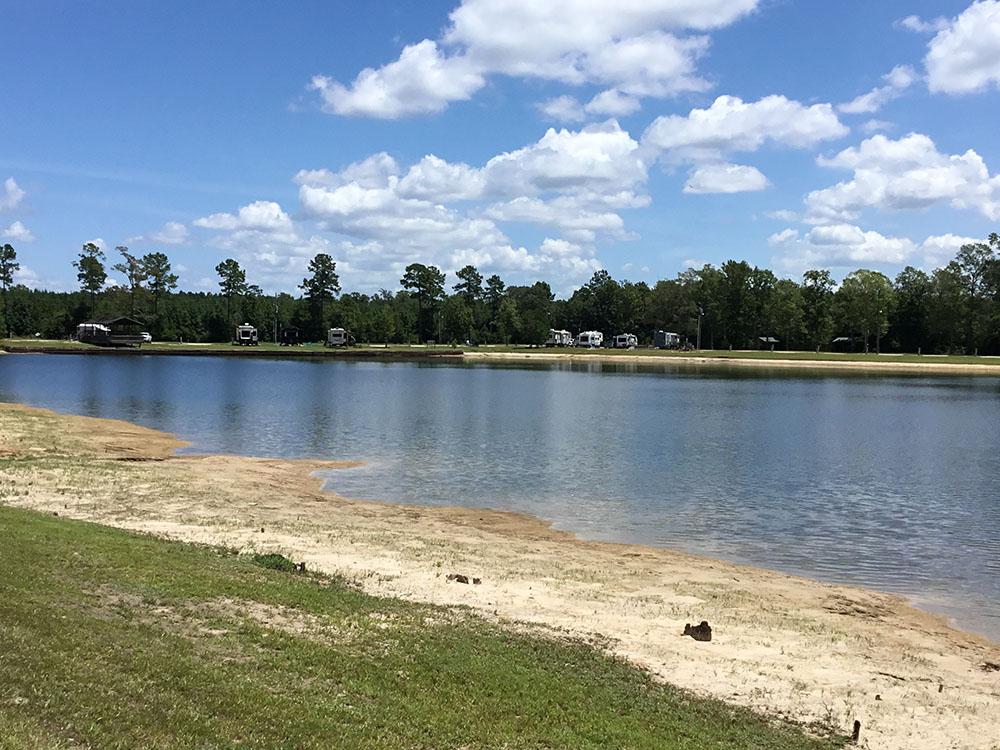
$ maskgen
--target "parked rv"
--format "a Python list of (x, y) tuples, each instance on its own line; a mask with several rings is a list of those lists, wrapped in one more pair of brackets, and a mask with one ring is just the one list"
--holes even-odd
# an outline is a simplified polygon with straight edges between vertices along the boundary
[(575, 347), (598, 348), (602, 346), (604, 338), (602, 332), (596, 331), (584, 331), (577, 335), (575, 339)]
[(620, 349), (634, 349), (637, 347), (638, 343), (637, 337), (633, 334), (621, 334), (614, 337), (613, 344), (613, 348)]
[(678, 333), (668, 332), (661, 330), (657, 330), (654, 335), (654, 347), (660, 349), (676, 349), (681, 347), (681, 339)]
[(246, 324), (236, 326), (234, 344), (242, 346), (255, 346), (259, 345), (258, 333), (256, 327)]
[(547, 347), (568, 347), (573, 346), (574, 340), (572, 335), (568, 330), (549, 329), (549, 336), (544, 345)]
[(355, 338), (351, 336), (350, 332), (342, 328), (329, 328), (326, 342), (326, 346), (331, 347), (350, 346), (355, 343)]
[(283, 346), (296, 346), (300, 344), (300, 331), (298, 327), (292, 326), (287, 326), (281, 329), (279, 343)]

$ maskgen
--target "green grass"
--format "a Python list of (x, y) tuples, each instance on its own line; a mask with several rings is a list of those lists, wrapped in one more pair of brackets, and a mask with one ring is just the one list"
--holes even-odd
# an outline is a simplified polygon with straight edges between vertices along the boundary
[(268, 569), (246, 557), (0, 506), (0, 750), (27, 748), (558, 748), (764, 748), (814, 749), (842, 747), (843, 739), (810, 737), (795, 728), (652, 682), (644, 673), (582, 644), (544, 634), (517, 634), (463, 612), (368, 596), (335, 579)]
[[(361, 345), (347, 349), (338, 348), (330, 349), (317, 342), (294, 347), (285, 347), (265, 342), (256, 347), (241, 347), (226, 343), (200, 344), (185, 344), (166, 342), (155, 342), (141, 346), (141, 352), (196, 353), (223, 352), (229, 354), (303, 356), (357, 356), (367, 354), (373, 357), (400, 355), (417, 356), (424, 354), (459, 354), (463, 351), (489, 353), (558, 353), (579, 356), (597, 355), (608, 356), (651, 356), (669, 359), (695, 356), (712, 359), (790, 360), (804, 362), (861, 362), (980, 365), (1000, 366), (1000, 357), (985, 357), (950, 355), (882, 354), (819, 352), (805, 352), (729, 350), (704, 350), (693, 352), (639, 348), (634, 350), (598, 349), (548, 349), (537, 347), (492, 345), (476, 347), (453, 346)], [(96, 351), (94, 346), (71, 341), (35, 339), (0, 339), (0, 347), (12, 352), (53, 351)]]

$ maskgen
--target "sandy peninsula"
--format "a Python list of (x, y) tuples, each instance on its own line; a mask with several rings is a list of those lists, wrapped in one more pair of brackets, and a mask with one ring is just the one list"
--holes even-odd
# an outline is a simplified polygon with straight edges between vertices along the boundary
[[(182, 443), (172, 436), (122, 422), (71, 416), (14, 405), (0, 405), (0, 502), (187, 541), (217, 544), (248, 551), (278, 551), (317, 569), (346, 576), (370, 593), (446, 605), (462, 605), (513, 628), (528, 623), (584, 638), (647, 669), (657, 678), (773, 715), (849, 731), (855, 720), (862, 722), (861, 747), (883, 750), (1000, 749), (1000, 646), (950, 627), (943, 618), (916, 610), (897, 597), (659, 549), (581, 541), (530, 517), (510, 513), (355, 502), (323, 491), (314, 472), (345, 467), (345, 463), (175, 454)], [(685, 623), (708, 620), (714, 628), (713, 641), (704, 643), (680, 636)], [(482, 578), (479, 586), (447, 580), (452, 572)]]
[(930, 355), (920, 362), (898, 360), (892, 355), (882, 355), (882, 359), (874, 360), (835, 359), (836, 355), (828, 355), (830, 359), (782, 358), (781, 353), (766, 357), (738, 356), (685, 354), (625, 353), (607, 354), (600, 350), (558, 351), (540, 349), (533, 351), (463, 351), (463, 359), (474, 361), (574, 363), (574, 364), (603, 363), (622, 365), (667, 366), (675, 365), (690, 366), (752, 368), (778, 368), (782, 369), (860, 371), (891, 373), (1000, 376), (1000, 359), (992, 358), (980, 364), (949, 362)]

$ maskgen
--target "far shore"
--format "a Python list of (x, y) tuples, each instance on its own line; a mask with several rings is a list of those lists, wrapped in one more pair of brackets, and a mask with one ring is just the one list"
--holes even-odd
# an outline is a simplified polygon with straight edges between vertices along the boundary
[(539, 347), (488, 345), (473, 347), (438, 345), (365, 345), (348, 348), (328, 348), (316, 343), (287, 347), (266, 343), (253, 347), (244, 347), (223, 343), (182, 343), (156, 342), (137, 348), (102, 348), (70, 341), (27, 339), (2, 339), (0, 343), (0, 353), (106, 356), (187, 356), (278, 357), (388, 361), (397, 360), (419, 360), (485, 362), (552, 362), (630, 364), (648, 366), (674, 365), (708, 367), (736, 367), (855, 371), (870, 372), (1000, 376), (1000, 357), (947, 355), (871, 354), (820, 352), (739, 350), (664, 351), (652, 349), (619, 350), (607, 349), (550, 349)]
[[(120, 421), (73, 416), (6, 403), (0, 406), (0, 502), (185, 541), (218, 545), (249, 552), (279, 552), (320, 571), (345, 576), (370, 593), (444, 605), (465, 606), (510, 628), (533, 623), (587, 640), (646, 669), (658, 679), (798, 723), (830, 723), (849, 732), (855, 720), (862, 721), (862, 746), (891, 750), (994, 749), (1000, 737), (1000, 645), (951, 627), (945, 618), (915, 609), (898, 596), (831, 584), (664, 549), (582, 541), (531, 516), (486, 510), (422, 507), (353, 501), (322, 490), (316, 472), (331, 471), (351, 464), (175, 453), (183, 444), (173, 436)], [(714, 629), (712, 642), (702, 643), (681, 636), (685, 624), (708, 620)], [(480, 586), (449, 581), (449, 573), (482, 578)]]

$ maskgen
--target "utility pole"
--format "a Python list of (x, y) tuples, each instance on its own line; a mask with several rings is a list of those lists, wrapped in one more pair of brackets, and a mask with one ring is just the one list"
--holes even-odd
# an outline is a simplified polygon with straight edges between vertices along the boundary
[(702, 318), (704, 314), (704, 309), (699, 303), (698, 308), (697, 335), (697, 342), (696, 349), (700, 351), (702, 347), (701, 344), (701, 338)]
[(881, 320), (883, 311), (882, 311), (880, 303), (880, 289), (876, 287), (876, 313), (877, 317), (876, 322), (876, 354), (880, 355), (880, 350)]
[(274, 344), (277, 345), (278, 341), (278, 311), (279, 313), (278, 297), (276, 293), (274, 303), (274, 319), (273, 332)]

